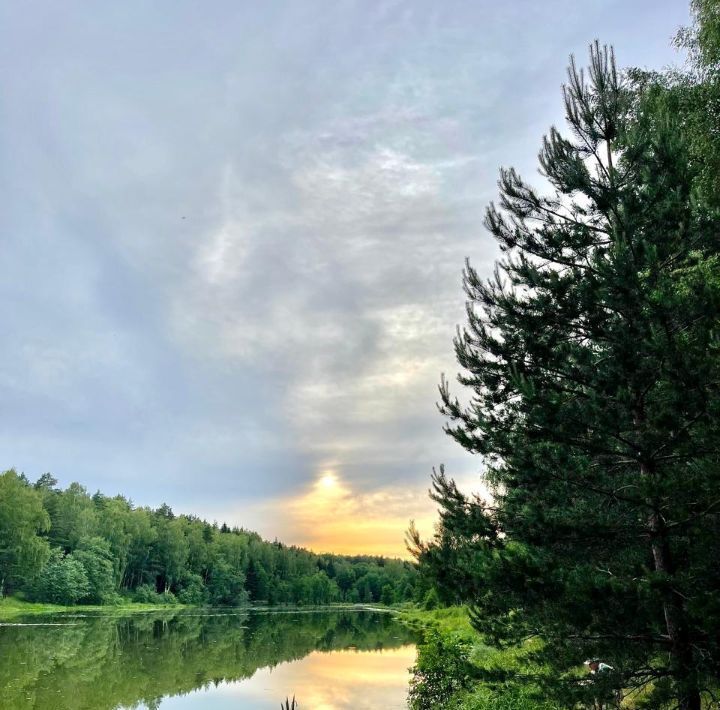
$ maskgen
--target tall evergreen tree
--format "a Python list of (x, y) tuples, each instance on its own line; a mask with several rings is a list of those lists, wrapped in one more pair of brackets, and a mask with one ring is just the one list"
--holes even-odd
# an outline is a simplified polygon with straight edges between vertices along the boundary
[(515, 643), (536, 634), (545, 640), (541, 655), (559, 671), (544, 691), (570, 707), (597, 694), (597, 687), (579, 682), (577, 668), (587, 656), (605, 658), (615, 669), (609, 683), (619, 689), (647, 687), (654, 707), (674, 701), (681, 710), (700, 710), (702, 693), (717, 687), (720, 664), (720, 410), (718, 339), (720, 304), (720, 262), (717, 214), (699, 192), (703, 181), (680, 116), (669, 103), (645, 101), (645, 94), (620, 80), (611, 50), (593, 44), (587, 73), (571, 63), (563, 96), (570, 138), (551, 128), (540, 153), (541, 172), (553, 189), (543, 196), (511, 169), (501, 171), (499, 208), (489, 207), (485, 224), (503, 251), (493, 277), (484, 281), (470, 265), (466, 266), (467, 323), (454, 342), (469, 402), (457, 399), (444, 379), (441, 385), (441, 410), (448, 418), (447, 432), (466, 449), (483, 457), (493, 500), (466, 497), (442, 471), (434, 477), (434, 497), (441, 505), (441, 526), (429, 545), (411, 535), (415, 553), (448, 595), (471, 600), (475, 627), (499, 643)]

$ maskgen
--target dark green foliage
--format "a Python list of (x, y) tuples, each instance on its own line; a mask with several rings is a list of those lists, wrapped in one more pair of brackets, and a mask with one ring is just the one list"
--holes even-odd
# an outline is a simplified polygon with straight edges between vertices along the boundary
[(29, 586), (30, 596), (35, 600), (44, 601), (64, 605), (72, 605), (89, 596), (91, 592), (91, 586), (83, 564), (72, 555), (65, 555), (60, 549), (53, 549), (50, 558), (36, 577)]
[(633, 84), (622, 83), (609, 52), (595, 44), (587, 75), (572, 64), (564, 94), (570, 138), (552, 128), (540, 154), (541, 169), (554, 191), (547, 197), (537, 192), (513, 170), (502, 170), (500, 206), (489, 208), (485, 224), (504, 252), (493, 277), (485, 282), (468, 263), (465, 275), (468, 323), (454, 343), (463, 373), (458, 380), (472, 394), (469, 406), (455, 398), (444, 380), (441, 395), (448, 433), (466, 449), (483, 456), (493, 501), (464, 496), (441, 471), (434, 476), (434, 499), (441, 505), (441, 525), (432, 543), (425, 545), (412, 530), (411, 543), (426, 576), (434, 581), (446, 601), (467, 600), (474, 604), (473, 625), (498, 645), (508, 645), (539, 633), (545, 642), (538, 656), (557, 670), (545, 683), (545, 694), (567, 704), (592, 701), (598, 689), (579, 682), (576, 669), (587, 655), (607, 659), (618, 671), (605, 679), (616, 689), (645, 687), (674, 700), (679, 708), (699, 710), (702, 691), (718, 686), (720, 659), (720, 504), (720, 244), (719, 193), (705, 156), (720, 155), (717, 127), (709, 134), (694, 87), (638, 76)]
[(157, 593), (154, 586), (144, 584), (138, 586), (134, 591), (134, 600), (137, 602), (147, 604), (161, 604), (163, 599), (162, 595)]
[(264, 566), (251, 559), (248, 564), (246, 572), (246, 587), (250, 598), (252, 602), (264, 601), (268, 601), (270, 584), (268, 575)]
[(433, 587), (427, 593), (423, 601), (423, 608), (428, 611), (436, 609), (440, 606), (440, 601), (437, 589)]
[[(180, 590), (177, 595), (179, 603), (193, 605), (202, 605), (208, 602), (208, 591), (203, 583), (202, 576), (188, 572), (186, 572), (183, 576), (180, 585)], [(245, 600), (243, 600), (236, 599), (231, 603), (238, 604)], [(217, 604), (224, 603), (218, 601)]]
[(474, 681), (475, 669), (469, 661), (469, 644), (461, 639), (456, 639), (433, 630), (426, 635), (416, 664), (412, 669), (413, 676), (410, 687), (409, 698), (409, 707), (413, 710), (425, 710), (430, 707), (439, 709), (455, 707), (454, 702), (459, 693), (472, 687)]
[(50, 522), (47, 512), (43, 508), (41, 496), (34, 490), (15, 471), (11, 470), (0, 475), (0, 597), (34, 576), (42, 567), (49, 555), (49, 547), (46, 541), (38, 535), (48, 529)]
[[(108, 498), (99, 493), (91, 496), (79, 484), (72, 484), (63, 492), (49, 473), (42, 476), (33, 486), (12, 470), (0, 475), (0, 587), (29, 591), (35, 600), (107, 604), (118, 602), (124, 594), (138, 601), (157, 604), (174, 602), (238, 606), (250, 602), (276, 604), (324, 604), (339, 602), (409, 601), (415, 592), (416, 570), (409, 563), (375, 557), (351, 557), (315, 554), (303, 549), (263, 541), (256, 533), (209, 523), (192, 516), (176, 515), (166, 504), (155, 510), (134, 507), (123, 497)], [(45, 566), (51, 548), (53, 555)]]
[(82, 564), (87, 576), (89, 588), (87, 595), (78, 599), (84, 603), (97, 604), (112, 603), (118, 599), (116, 591), (115, 579), (112, 556), (109, 543), (100, 537), (93, 537), (81, 541), (77, 550), (72, 553), (73, 559)]
[(225, 559), (219, 558), (212, 567), (207, 585), (207, 590), (211, 604), (222, 605), (240, 605), (246, 603), (249, 599), (249, 593), (245, 587), (245, 576), (239, 568), (233, 568)]

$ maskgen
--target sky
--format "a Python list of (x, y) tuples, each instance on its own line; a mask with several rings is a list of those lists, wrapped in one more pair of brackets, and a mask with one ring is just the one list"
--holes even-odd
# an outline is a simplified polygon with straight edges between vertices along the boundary
[(482, 224), (484, 209), (496, 195), (499, 166), (514, 166), (533, 181), (542, 134), (563, 120), (560, 90), (570, 53), (583, 60), (593, 38), (614, 45), (620, 66), (662, 67), (680, 62), (670, 39), (690, 15), (683, 0), (316, 0), (105, 2), (0, 0), (0, 469), (14, 467), (33, 480), (48, 470), (64, 485), (77, 480), (91, 492), (122, 493), (139, 506), (161, 504), (320, 551), (404, 555), (403, 534), (411, 518), (429, 535), (434, 511), (426, 493), (432, 468), (440, 464), (464, 486), (481, 488), (482, 463), (445, 437), (436, 404), (440, 375), (456, 375), (452, 339), (465, 314), (461, 275), (465, 257), (488, 276), (498, 251)]

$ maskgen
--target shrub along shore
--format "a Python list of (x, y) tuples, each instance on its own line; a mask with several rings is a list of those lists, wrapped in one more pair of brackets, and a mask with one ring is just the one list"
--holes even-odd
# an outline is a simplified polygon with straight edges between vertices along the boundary
[[(394, 612), (398, 620), (421, 635), (416, 662), (412, 669), (408, 707), (412, 710), (424, 710), (429, 707), (457, 710), (561, 710), (567, 706), (547, 699), (543, 686), (553, 679), (552, 665), (540, 662), (543, 640), (536, 636), (517, 646), (500, 649), (493, 645), (473, 628), (467, 606), (426, 609), (405, 605)], [(642, 688), (625, 690), (621, 706), (624, 710), (636, 710), (653, 707), (654, 685)], [(575, 678), (582, 686), (591, 689), (596, 679), (583, 664), (575, 669)], [(711, 700), (703, 699), (702, 710), (716, 707)], [(606, 704), (602, 707), (617, 707)]]
[[(486, 643), (471, 626), (467, 606), (454, 606), (445, 608), (425, 609), (405, 607), (397, 612), (398, 620), (421, 634), (423, 641), (419, 644), (416, 663), (412, 670), (409, 698), (409, 709), (418, 710), (433, 707), (460, 710), (559, 710), (559, 706), (543, 700), (539, 684), (533, 678), (540, 679), (550, 671), (549, 667), (538, 664), (532, 658), (541, 645), (540, 639), (530, 640), (519, 647), (500, 650)], [(516, 676), (519, 672), (529, 678), (524, 685), (502, 683), (503, 676)]]

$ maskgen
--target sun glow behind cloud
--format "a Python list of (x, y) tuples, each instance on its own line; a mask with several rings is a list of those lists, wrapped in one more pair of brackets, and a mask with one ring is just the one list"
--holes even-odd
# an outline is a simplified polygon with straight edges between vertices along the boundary
[(328, 491), (332, 490), (337, 488), (339, 483), (337, 477), (335, 473), (331, 471), (326, 471), (328, 472), (323, 473), (315, 485), (315, 486)]
[[(373, 554), (394, 557), (409, 557), (403, 540), (410, 521), (414, 520), (421, 533), (426, 536), (431, 535), (436, 517), (436, 510), (425, 488), (390, 485), (366, 492), (354, 488), (334, 470), (324, 468), (309, 486), (293, 497), (279, 498), (255, 506), (251, 513), (252, 519), (277, 521), (273, 532), (286, 543), (295, 544), (320, 552), (331, 552), (341, 554)], [(260, 529), (266, 527), (258, 523)]]

